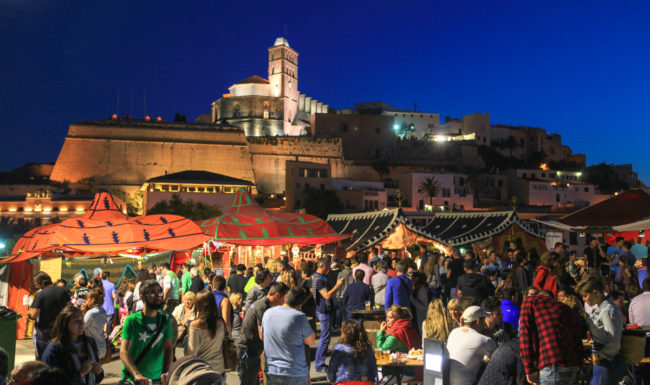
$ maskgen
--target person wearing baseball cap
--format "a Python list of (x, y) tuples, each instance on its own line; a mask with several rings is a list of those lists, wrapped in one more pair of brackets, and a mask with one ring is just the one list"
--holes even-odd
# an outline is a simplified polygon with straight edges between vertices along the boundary
[(495, 342), (490, 338), (480, 333), (485, 329), (485, 318), (489, 315), (483, 311), (480, 306), (469, 306), (464, 311), (461, 317), (461, 326), (456, 328), (450, 333), (447, 343), (447, 348), (449, 352), (450, 363), (450, 380), (451, 384), (471, 384), (476, 383), (479, 370), (483, 361), (484, 356), (490, 356), (496, 350), (497, 346)]

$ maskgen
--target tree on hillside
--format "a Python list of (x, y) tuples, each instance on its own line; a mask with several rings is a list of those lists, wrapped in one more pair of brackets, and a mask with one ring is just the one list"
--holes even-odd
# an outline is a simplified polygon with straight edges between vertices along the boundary
[(169, 201), (162, 201), (155, 204), (151, 209), (147, 210), (147, 215), (160, 214), (170, 214), (179, 215), (192, 220), (202, 220), (220, 216), (222, 213), (216, 206), (212, 206), (199, 202), (195, 202), (191, 200), (182, 200), (178, 194), (174, 194)]
[(330, 214), (335, 214), (343, 211), (343, 205), (339, 198), (333, 190), (324, 190), (312, 188), (309, 188), (305, 196), (305, 201), (304, 206), (307, 213), (318, 217), (324, 219)]
[(588, 182), (598, 186), (601, 193), (611, 194), (615, 192), (628, 189), (630, 187), (626, 182), (622, 181), (610, 166), (604, 163), (600, 163), (586, 168), (585, 173), (585, 177)]
[(187, 120), (186, 116), (179, 113), (176, 113), (175, 117), (174, 118), (174, 122), (187, 122)]
[(380, 180), (383, 180), (385, 176), (389, 174), (389, 166), (387, 161), (383, 159), (382, 159), (371, 164), (371, 167), (379, 174)]
[(431, 205), (433, 205), (433, 198), (437, 196), (439, 191), (441, 190), (441, 186), (440, 182), (433, 177), (428, 177), (422, 181), (418, 187), (418, 192), (423, 196), (428, 197)]

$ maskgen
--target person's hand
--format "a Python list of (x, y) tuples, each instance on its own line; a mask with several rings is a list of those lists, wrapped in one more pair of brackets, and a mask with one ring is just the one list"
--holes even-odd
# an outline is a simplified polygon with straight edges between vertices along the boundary
[(527, 381), (531, 384), (534, 385), (538, 384), (539, 376), (539, 372), (534, 372), (529, 375), (527, 373), (526, 377)]
[(86, 375), (92, 370), (94, 363), (92, 360), (85, 360), (81, 366), (80, 371), (81, 376), (85, 376)]
[(385, 332), (387, 329), (387, 325), (386, 321), (382, 321), (380, 325), (380, 331)]
[(134, 376), (134, 383), (142, 385), (149, 385), (149, 379), (142, 375), (142, 374), (138, 374)]
[(160, 378), (160, 380), (162, 385), (166, 385), (169, 379), (168, 377), (169, 377), (168, 373), (163, 373)]
[(102, 371), (103, 370), (102, 366), (100, 362), (95, 362), (92, 369), (95, 374), (95, 375), (99, 375)]
[(345, 280), (344, 278), (341, 278), (337, 280), (337, 284), (339, 287), (343, 285)]

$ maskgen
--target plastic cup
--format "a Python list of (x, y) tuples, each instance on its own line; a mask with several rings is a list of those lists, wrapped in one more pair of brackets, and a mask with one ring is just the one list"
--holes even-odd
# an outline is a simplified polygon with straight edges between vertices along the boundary
[(371, 301), (365, 301), (365, 309), (367, 310), (371, 310)]

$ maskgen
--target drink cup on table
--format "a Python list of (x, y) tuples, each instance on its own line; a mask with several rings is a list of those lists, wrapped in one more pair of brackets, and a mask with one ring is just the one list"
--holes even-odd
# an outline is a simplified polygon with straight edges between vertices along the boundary
[(365, 301), (365, 309), (367, 310), (371, 310), (371, 301)]

